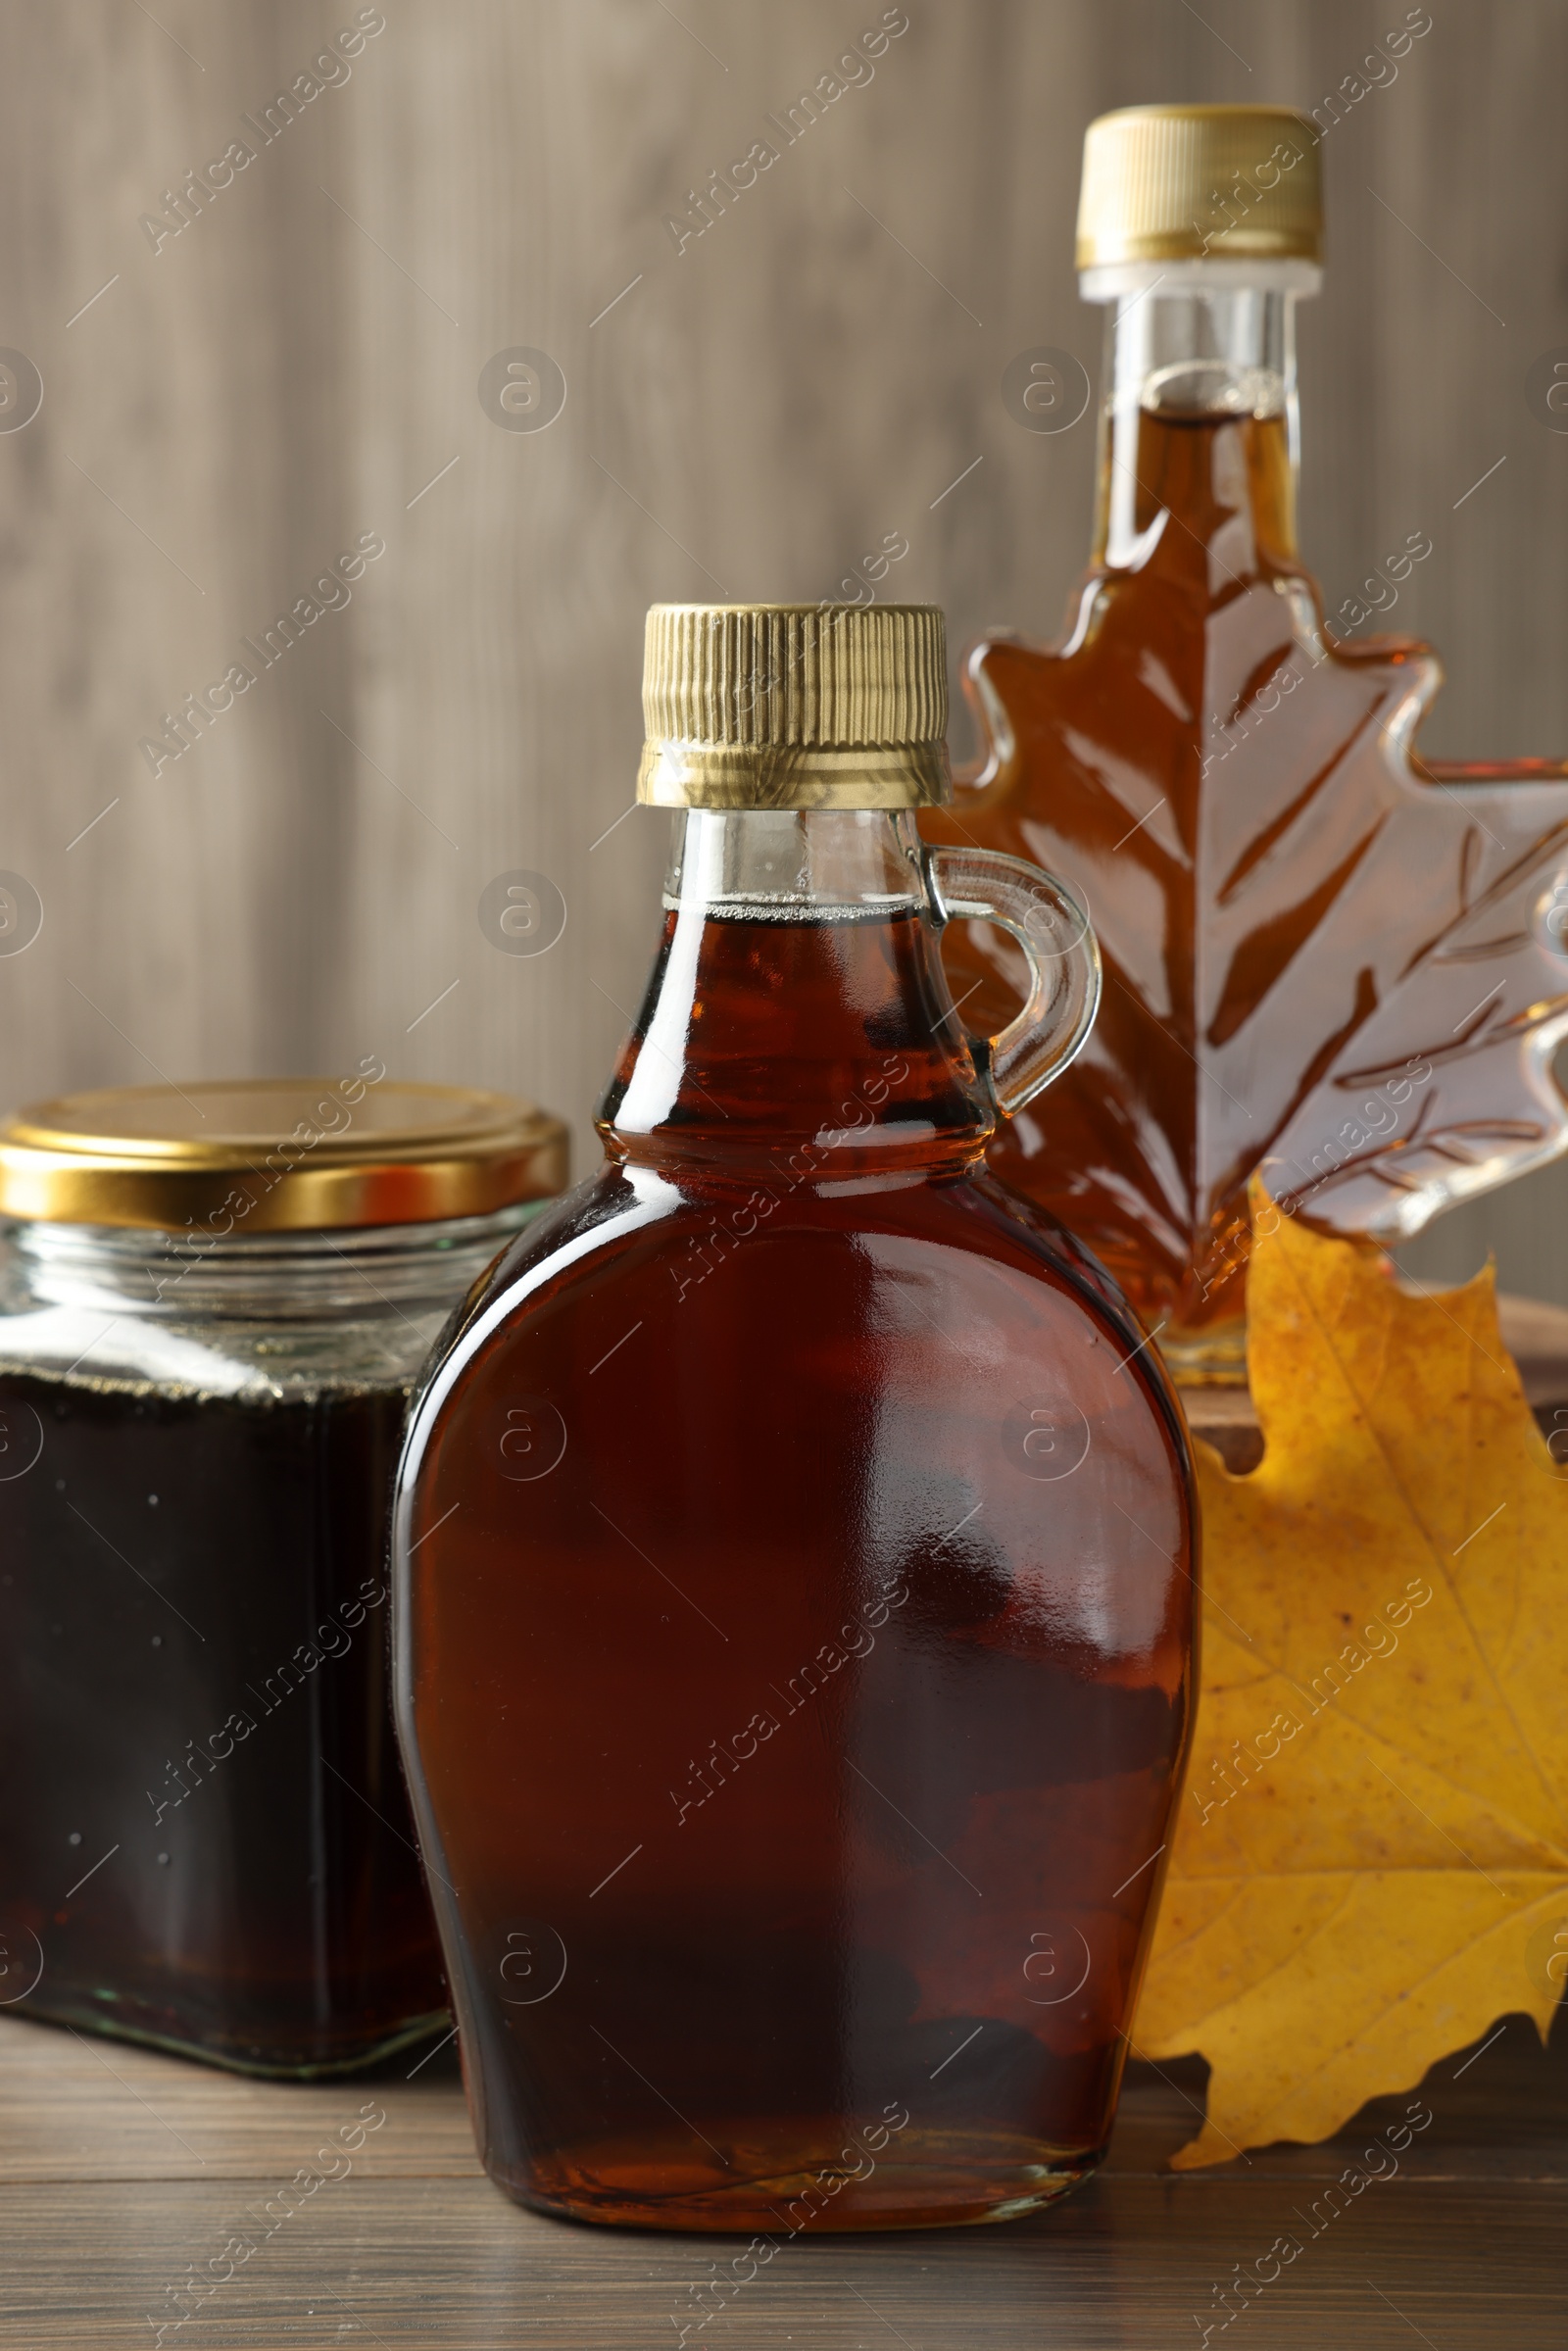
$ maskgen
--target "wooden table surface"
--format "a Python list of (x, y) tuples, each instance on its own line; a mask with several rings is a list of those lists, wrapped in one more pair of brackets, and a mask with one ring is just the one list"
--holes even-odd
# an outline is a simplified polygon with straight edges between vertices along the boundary
[[(487, 2182), (475, 2158), (452, 2046), (330, 2085), (271, 2084), (13, 2017), (0, 2019), (0, 2344), (25, 2350), (150, 2344), (254, 2351), (356, 2343), (492, 2351), (515, 2344), (555, 2351), (676, 2351), (693, 2282), (737, 2240), (609, 2231), (555, 2222), (517, 2209)], [(1330, 2222), (1311, 2207), (1407, 2101), (1382, 2100), (1325, 2146), (1279, 2146), (1201, 2174), (1172, 2174), (1168, 2158), (1196, 2127), (1206, 2072), (1200, 2061), (1131, 2068), (1111, 2153), (1098, 2179), (1049, 2215), (994, 2229), (792, 2242), (694, 2343), (746, 2351), (863, 2351), (901, 2343), (909, 2351), (1080, 2351), (1226, 2341), (1256, 2351), (1540, 2351), (1568, 2342), (1568, 2033), (1561, 2012), (1549, 2050), (1520, 2015), (1436, 2067), (1419, 2090), (1434, 2119), (1386, 2176)], [(1503, 1326), (1548, 1435), (1568, 1395), (1568, 1314), (1507, 1300)], [(1260, 1449), (1245, 1395), (1190, 1393), (1193, 1419), (1241, 1471)], [(1229, 2330), (1213, 2287), (1268, 2256), (1278, 2237), (1296, 2238), (1302, 2250)], [(383, 2118), (343, 2167), (317, 2156), (368, 2107)], [(256, 2250), (199, 2301), (192, 2286), (243, 2232)], [(276, 2194), (312, 2167), (337, 2171), (286, 2214)]]
[[(674, 2351), (691, 2282), (738, 2241), (602, 2230), (535, 2217), (502, 2197), (477, 2167), (452, 2048), (332, 2084), (270, 2084), (39, 2023), (5, 2018), (0, 2033), (0, 2342), (21, 2347), (146, 2345), (231, 2346), (540, 2346), (545, 2351)], [(1568, 2030), (1544, 2051), (1529, 2021), (1517, 2015), (1475, 2051), (1445, 2058), (1418, 2092), (1434, 2118), (1398, 2162), (1331, 2221), (1310, 2206), (1408, 2101), (1383, 2100), (1323, 2147), (1280, 2147), (1203, 2174), (1170, 2174), (1168, 2156), (1193, 2130), (1203, 2066), (1132, 2067), (1109, 2161), (1096, 2180), (1048, 2215), (999, 2228), (791, 2242), (695, 2343), (807, 2351), (1074, 2351), (1102, 2346), (1198, 2345), (1214, 2311), (1212, 2287), (1288, 2234), (1302, 2250), (1236, 2326), (1249, 2350), (1545, 2351), (1568, 2340)], [(274, 2199), (318, 2151), (368, 2105), (384, 2117), (339, 2178), (324, 2180), (290, 2215)], [(256, 2244), (250, 2259), (198, 2305), (189, 2285), (240, 2231)]]

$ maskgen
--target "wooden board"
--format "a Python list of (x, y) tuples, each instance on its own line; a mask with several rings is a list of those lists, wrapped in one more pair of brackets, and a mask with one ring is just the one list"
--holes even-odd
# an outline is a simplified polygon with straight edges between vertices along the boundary
[[(0, 2201), (5, 2242), (0, 2341), (37, 2351), (156, 2341), (271, 2351), (350, 2343), (491, 2351), (515, 2344), (568, 2351), (653, 2351), (675, 2344), (691, 2282), (733, 2255), (735, 2241), (616, 2232), (552, 2222), (516, 2208), (487, 2182), (474, 2158), (452, 2049), (331, 2085), (262, 2084), (144, 2050), (10, 2018), (0, 2022)], [(1213, 2286), (1289, 2235), (1301, 2249), (1246, 2319), (1248, 2351), (1405, 2350), (1422, 2337), (1438, 2351), (1544, 2351), (1568, 2327), (1568, 2032), (1544, 2052), (1529, 2022), (1516, 2016), (1488, 2041), (1436, 2067), (1418, 2094), (1434, 2118), (1390, 2176), (1331, 2221), (1323, 2190), (1407, 2101), (1380, 2100), (1325, 2147), (1279, 2147), (1202, 2175), (1170, 2175), (1168, 2156), (1192, 2131), (1205, 2075), (1201, 2063), (1132, 2067), (1109, 2161), (1097, 2180), (1048, 2216), (1000, 2229), (790, 2243), (697, 2342), (844, 2351), (903, 2343), (912, 2351), (1002, 2351), (1196, 2343), (1214, 2313)], [(367, 2104), (385, 2116), (346, 2173), (285, 2214), (275, 2194)], [(228, 2279), (213, 2276), (237, 2231), (256, 2248)], [(191, 2269), (214, 2279), (207, 2299), (192, 2303)]]

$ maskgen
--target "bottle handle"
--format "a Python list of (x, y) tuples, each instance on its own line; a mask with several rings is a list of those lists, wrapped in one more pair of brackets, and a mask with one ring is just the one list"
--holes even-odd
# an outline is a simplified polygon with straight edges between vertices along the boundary
[(1001, 1114), (1010, 1118), (1046, 1088), (1074, 1058), (1086, 1041), (1098, 1009), (1102, 984), (1101, 956), (1087, 909), (1064, 883), (1038, 867), (1004, 853), (970, 848), (927, 847), (923, 855), (927, 886), (939, 924), (956, 918), (993, 921), (1018, 941), (1028, 961), (1031, 991), (1021, 1011), (998, 1035), (977, 1045)]

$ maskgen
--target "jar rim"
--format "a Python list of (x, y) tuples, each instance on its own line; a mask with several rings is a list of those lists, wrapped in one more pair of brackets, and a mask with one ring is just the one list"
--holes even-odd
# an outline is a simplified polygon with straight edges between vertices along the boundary
[[(214, 1237), (156, 1228), (0, 1218), (0, 1357), (10, 1358), (26, 1318), (67, 1312), (109, 1318), (121, 1331), (150, 1321), (191, 1330), (215, 1325), (260, 1334), (278, 1326), (393, 1320), (413, 1331), (411, 1316), (447, 1313), (471, 1281), (550, 1203), (518, 1201), (482, 1215), (357, 1228), (277, 1230)], [(77, 1359), (83, 1332), (55, 1332), (64, 1360)], [(108, 1332), (94, 1321), (89, 1355)], [(25, 1347), (38, 1345), (35, 1329)]]

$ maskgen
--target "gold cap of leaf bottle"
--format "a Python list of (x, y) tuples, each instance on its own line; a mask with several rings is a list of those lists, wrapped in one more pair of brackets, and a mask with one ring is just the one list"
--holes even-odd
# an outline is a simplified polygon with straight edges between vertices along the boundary
[(732, 809), (901, 808), (940, 803), (950, 797), (951, 779), (945, 741), (948, 712), (945, 626), (941, 608), (923, 605), (653, 605), (647, 618), (643, 690), (646, 739), (638, 781), (638, 799), (647, 805)]
[(1152, 105), (1120, 110), (1093, 121), (1086, 132), (1076, 256), (1079, 269), (1121, 264), (1196, 259), (1319, 262), (1322, 248), (1322, 211), (1317, 127), (1307, 116), (1288, 108), (1246, 105)]

